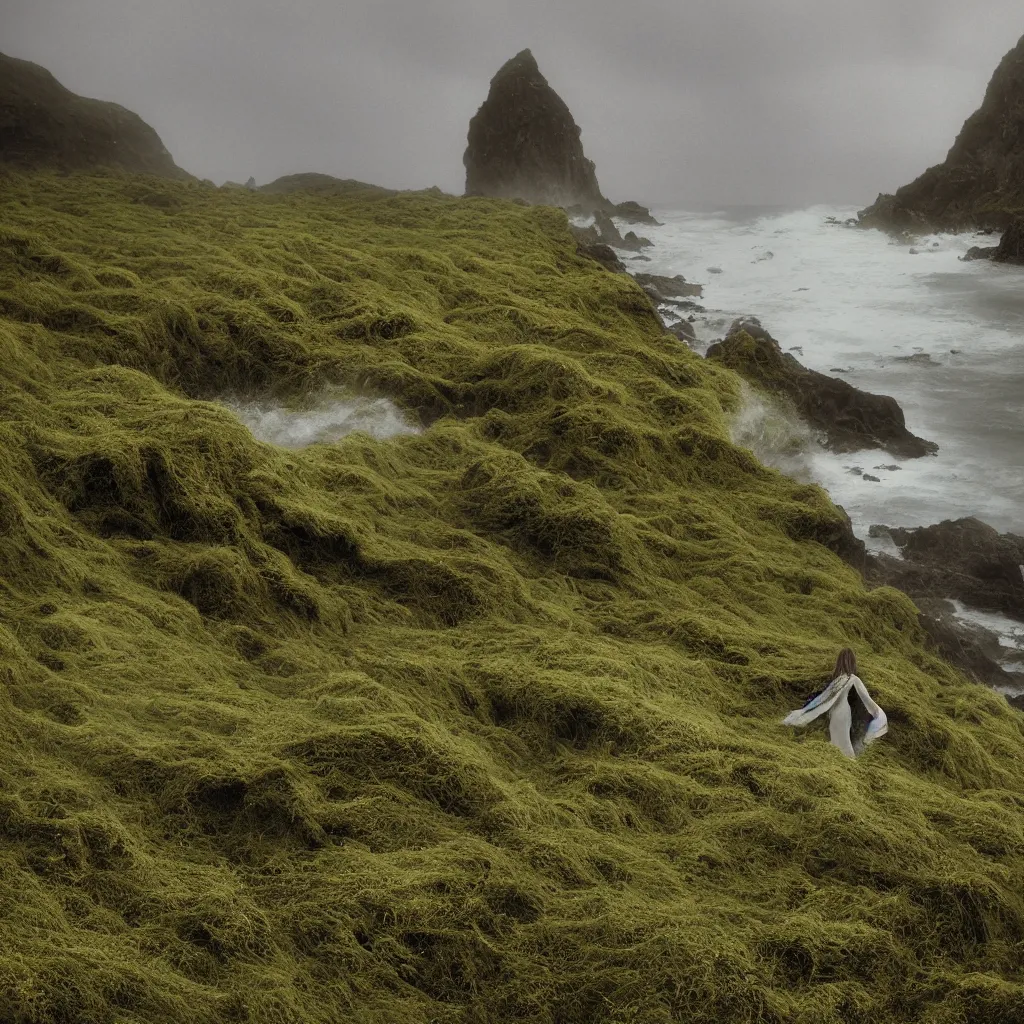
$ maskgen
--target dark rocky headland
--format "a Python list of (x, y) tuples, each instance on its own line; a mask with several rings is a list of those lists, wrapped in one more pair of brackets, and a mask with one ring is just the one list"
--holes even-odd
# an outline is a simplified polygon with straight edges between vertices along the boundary
[(71, 92), (59, 83), (49, 71), (33, 63), (0, 53), (0, 167), (16, 170), (51, 170), (63, 172), (108, 169), (185, 180), (191, 176), (176, 165), (155, 131), (136, 114), (117, 104), (85, 98)]
[(880, 194), (875, 203), (859, 213), (860, 225), (902, 233), (915, 233), (943, 230), (959, 231), (980, 227), (1004, 230), (1016, 216), (1024, 214), (1024, 37), (1007, 53), (994, 72), (980, 108), (968, 118), (944, 160), (892, 194)]

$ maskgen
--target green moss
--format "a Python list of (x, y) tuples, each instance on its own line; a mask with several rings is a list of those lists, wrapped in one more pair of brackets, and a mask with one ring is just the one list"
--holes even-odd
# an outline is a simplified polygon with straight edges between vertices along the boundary
[[(866, 592), (858, 576), (821, 544), (841, 532), (842, 516), (819, 490), (789, 482), (728, 442), (727, 417), (739, 395), (737, 378), (663, 335), (636, 284), (577, 256), (563, 213), (491, 201), (345, 191), (276, 195), (150, 180), (38, 177), (8, 180), (0, 201), (0, 665), (0, 1019), (20, 1022), (649, 1021), (1016, 1021), (1021, 1001), (1024, 719), (924, 651), (912, 604), (893, 590)], [(379, 442), (363, 434), (293, 452), (258, 442), (215, 398), (231, 394), (296, 400), (326, 384), (396, 400), (426, 431)], [(851, 765), (816, 731), (795, 735), (777, 722), (819, 684), (843, 644), (857, 648), (870, 688), (890, 714), (890, 735)]]

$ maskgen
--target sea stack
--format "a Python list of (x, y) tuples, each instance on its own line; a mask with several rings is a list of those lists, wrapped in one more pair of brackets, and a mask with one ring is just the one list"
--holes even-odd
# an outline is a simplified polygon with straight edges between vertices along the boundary
[(0, 54), (0, 165), (13, 170), (50, 170), (68, 172), (103, 168), (187, 180), (190, 175), (176, 165), (155, 130), (134, 113), (114, 103), (84, 98), (73, 93), (60, 84), (49, 71), (34, 63)]
[(933, 166), (911, 183), (898, 189), (894, 195), (881, 194), (873, 205), (859, 213), (860, 225), (894, 231), (957, 230), (976, 227), (1006, 228), (1017, 214), (1024, 214), (1024, 36), (1002, 60), (991, 79), (981, 107), (968, 118), (943, 163)]
[(489, 95), (470, 123), (464, 162), (466, 169), (466, 194), (521, 199), (533, 203), (601, 210), (610, 206), (598, 187), (594, 163), (586, 158), (580, 138), (581, 131), (566, 104), (549, 85), (528, 48), (504, 64), (491, 81)]

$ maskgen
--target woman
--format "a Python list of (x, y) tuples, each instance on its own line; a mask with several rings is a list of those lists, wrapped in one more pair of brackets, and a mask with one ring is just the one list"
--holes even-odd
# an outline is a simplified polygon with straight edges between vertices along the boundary
[[(871, 699), (864, 684), (857, 674), (857, 666), (854, 651), (845, 647), (838, 655), (831, 681), (825, 689), (797, 711), (792, 712), (783, 720), (783, 724), (803, 726), (826, 712), (830, 713), (830, 740), (849, 758), (854, 758), (867, 744), (887, 733), (887, 718), (884, 711)], [(861, 718), (861, 708), (869, 717), (862, 737), (859, 728), (853, 729), (855, 710)]]

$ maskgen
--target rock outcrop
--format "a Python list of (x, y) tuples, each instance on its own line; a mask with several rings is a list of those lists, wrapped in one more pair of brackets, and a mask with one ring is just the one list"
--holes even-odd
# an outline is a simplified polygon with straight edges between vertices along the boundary
[(192, 177), (176, 165), (154, 129), (134, 113), (114, 103), (84, 98), (73, 93), (60, 84), (49, 71), (31, 62), (0, 54), (0, 165), (15, 170), (53, 170), (63, 172), (104, 169), (151, 174), (169, 178), (186, 179)]
[(1010, 224), (1004, 232), (997, 247), (991, 257), (992, 261), (1019, 264), (1024, 264), (1024, 218), (1018, 216)]
[(991, 246), (985, 247), (977, 246), (973, 246), (961, 257), (961, 261), (968, 262), (978, 260), (990, 260), (996, 253), (998, 246)]
[[(1024, 691), (1024, 674), (1003, 668), (1007, 652), (995, 634), (954, 614), (952, 599), (981, 610), (1000, 613), (1024, 622), (1024, 537), (999, 532), (973, 517), (912, 529), (900, 529), (883, 526), (871, 526), (871, 536), (890, 536), (903, 557), (880, 554), (868, 555), (863, 572), (868, 585), (897, 587), (913, 599), (920, 612), (919, 621), (940, 653), (950, 662), (980, 681), (1007, 690)], [(1024, 708), (1019, 697), (1016, 704)]]
[[(919, 612), (919, 622), (940, 655), (974, 679), (991, 686), (1024, 690), (1024, 675), (1006, 670), (999, 660), (1006, 652), (1000, 646), (998, 637), (990, 631), (956, 616), (952, 603), (944, 600), (918, 597), (914, 600)], [(877, 585), (886, 584), (885, 572), (878, 569), (879, 561), (875, 556), (868, 556), (864, 576)]]
[(1024, 537), (1013, 534), (999, 534), (994, 528), (975, 518), (971, 517), (914, 529), (903, 529), (880, 526), (872, 527), (873, 535), (889, 534), (903, 557), (899, 559), (883, 555), (877, 556), (875, 570), (880, 580), (897, 587), (915, 598), (956, 599), (981, 610), (996, 612), (1024, 621)]
[(939, 229), (956, 230), (978, 225), (1005, 228), (1016, 212), (1024, 213), (1024, 36), (1002, 60), (991, 79), (981, 107), (968, 118), (943, 163), (931, 167), (915, 181), (898, 189), (894, 195), (880, 195), (874, 204), (859, 213), (861, 225), (895, 231), (913, 231)]
[(703, 286), (698, 284), (690, 283), (681, 275), (670, 277), (654, 274), (638, 273), (633, 276), (656, 303), (666, 303), (676, 299), (702, 296)]
[(470, 123), (464, 162), (466, 169), (466, 194), (525, 199), (529, 202), (565, 206), (579, 205), (592, 209), (607, 205), (597, 181), (594, 163), (585, 157), (580, 132), (568, 107), (543, 77), (531, 52), (527, 48), (508, 61), (491, 80), (489, 95)]
[(725, 339), (710, 346), (706, 355), (739, 373), (757, 388), (787, 399), (810, 426), (822, 432), (827, 447), (836, 452), (848, 452), (879, 447), (899, 457), (918, 457), (934, 453), (939, 446), (914, 435), (906, 427), (903, 411), (892, 397), (865, 392), (838, 378), (828, 376), (802, 366), (795, 357), (782, 351), (781, 347), (755, 317), (735, 320)]
[[(466, 170), (466, 195), (483, 195), (565, 207), (573, 214), (589, 215), (598, 211), (607, 217), (616, 216), (630, 223), (659, 224), (645, 207), (631, 201), (613, 205), (600, 191), (593, 162), (586, 157), (581, 140), (581, 131), (564, 101), (550, 86), (529, 49), (523, 50), (503, 65), (491, 81), (488, 97), (470, 122), (467, 147), (463, 159)], [(606, 233), (602, 231), (602, 243), (620, 245)]]
[(582, 242), (576, 247), (579, 254), (597, 262), (610, 271), (616, 273), (627, 273), (626, 268), (618, 258), (614, 250), (608, 245), (598, 242)]

